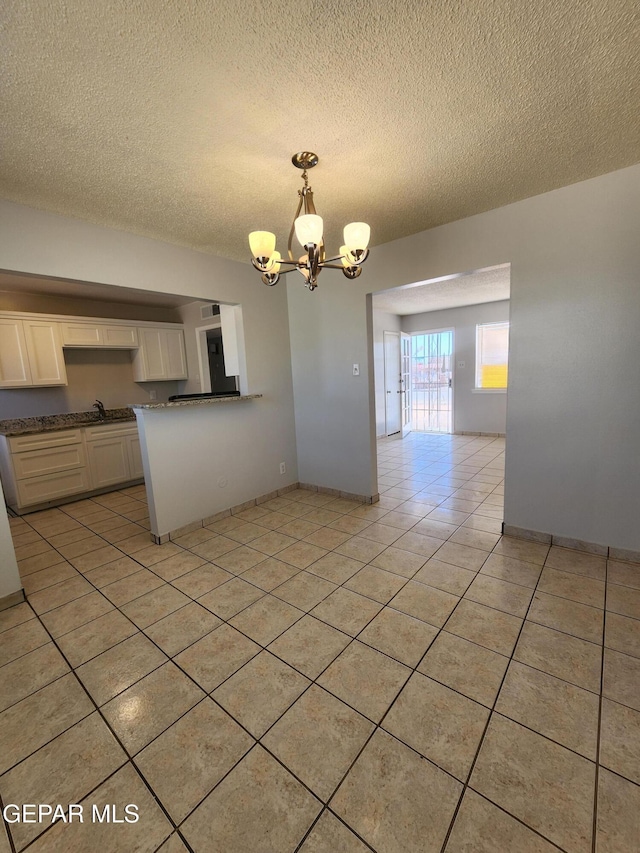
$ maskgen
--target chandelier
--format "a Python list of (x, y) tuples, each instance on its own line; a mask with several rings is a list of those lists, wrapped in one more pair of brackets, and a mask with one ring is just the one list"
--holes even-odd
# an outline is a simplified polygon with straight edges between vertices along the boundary
[[(276, 235), (266, 231), (254, 231), (249, 234), (249, 241), (252, 254), (252, 264), (262, 275), (262, 282), (270, 287), (277, 283), (281, 275), (296, 270), (302, 274), (307, 288), (311, 291), (316, 289), (318, 275), (323, 268), (338, 269), (349, 279), (355, 279), (362, 273), (361, 266), (369, 254), (370, 227), (364, 222), (352, 222), (344, 228), (344, 243), (338, 255), (327, 259), (323, 239), (323, 219), (316, 213), (312, 190), (308, 183), (307, 170), (313, 168), (318, 162), (318, 155), (305, 151), (293, 155), (292, 164), (302, 171), (303, 187), (298, 191), (299, 201), (290, 232), (288, 243), (288, 259), (283, 259), (275, 249)], [(306, 253), (297, 260), (293, 258), (292, 243), (294, 234)]]

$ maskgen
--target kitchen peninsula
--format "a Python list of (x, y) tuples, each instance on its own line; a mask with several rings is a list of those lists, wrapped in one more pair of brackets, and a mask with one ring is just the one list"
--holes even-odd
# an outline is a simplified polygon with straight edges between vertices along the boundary
[(260, 494), (273, 491), (273, 478), (256, 491), (256, 476), (263, 468), (264, 436), (255, 435), (259, 419), (247, 416), (246, 407), (255, 405), (261, 394), (186, 400), (163, 403), (132, 405), (138, 424), (152, 535), (157, 543), (166, 541), (170, 535), (191, 524), (198, 525), (205, 519), (245, 502), (254, 500)]

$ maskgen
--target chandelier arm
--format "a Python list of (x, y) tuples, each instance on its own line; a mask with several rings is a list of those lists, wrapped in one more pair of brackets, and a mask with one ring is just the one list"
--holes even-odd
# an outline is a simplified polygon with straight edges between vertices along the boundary
[(281, 276), (289, 273), (296, 270), (300, 271), (302, 267), (301, 266), (300, 264), (293, 263), (293, 266), (286, 270), (281, 269), (279, 273)]
[(293, 256), (292, 249), (292, 244), (293, 238), (295, 231), (295, 222), (299, 215), (302, 208), (303, 203), (304, 199), (302, 192), (303, 191), (299, 191), (299, 201), (296, 212), (294, 216), (289, 235), (288, 242), (288, 254), (291, 262), (295, 263)]
[(329, 262), (326, 262), (318, 265), (322, 269), (328, 268), (329, 269), (334, 269), (341, 270), (345, 268), (340, 264), (341, 265), (335, 264), (333, 264)]

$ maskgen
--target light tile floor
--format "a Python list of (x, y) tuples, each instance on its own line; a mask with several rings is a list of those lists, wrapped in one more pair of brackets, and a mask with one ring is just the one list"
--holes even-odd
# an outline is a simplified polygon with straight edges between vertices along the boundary
[[(145, 851), (213, 853), (413, 853), (552, 853), (628, 853), (640, 849), (640, 567), (568, 550), (502, 537), (503, 443), (500, 439), (417, 434), (379, 443), (380, 503), (371, 507), (300, 489), (160, 546), (149, 544), (144, 488), (137, 487), (11, 520), (28, 602), (0, 613), (0, 777), (2, 803), (83, 803), (85, 823), (13, 823), (10, 840), (0, 836), (0, 851)], [(138, 823), (91, 823), (91, 805), (138, 806)]]

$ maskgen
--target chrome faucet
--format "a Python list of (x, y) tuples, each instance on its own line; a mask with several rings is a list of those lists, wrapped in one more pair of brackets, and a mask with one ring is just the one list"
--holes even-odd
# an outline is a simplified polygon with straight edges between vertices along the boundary
[(103, 403), (97, 399), (93, 405), (93, 408), (96, 408), (98, 411), (98, 416), (100, 420), (105, 419), (106, 415), (105, 409)]

